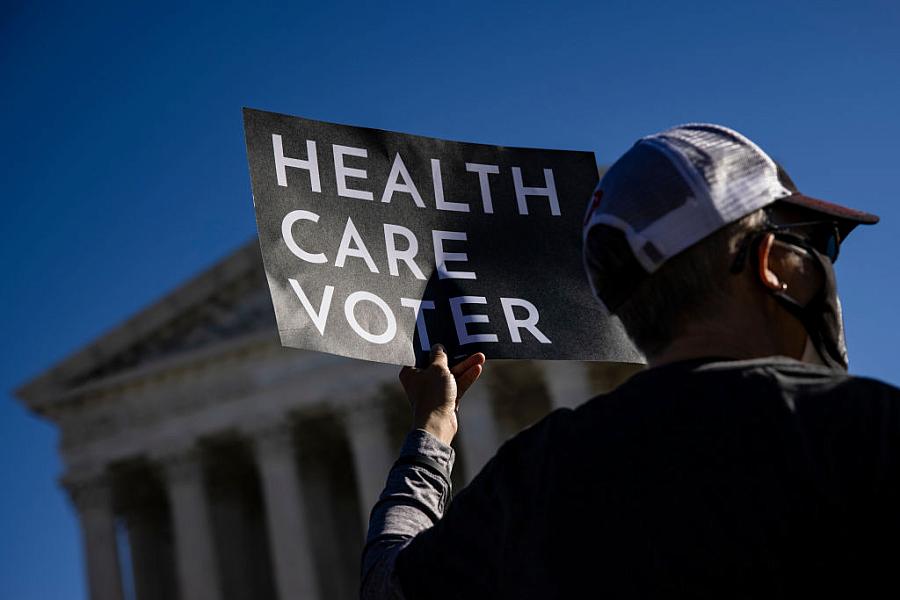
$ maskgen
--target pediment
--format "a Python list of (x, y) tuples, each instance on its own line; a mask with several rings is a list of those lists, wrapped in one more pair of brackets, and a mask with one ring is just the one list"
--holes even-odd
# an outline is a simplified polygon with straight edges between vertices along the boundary
[(270, 298), (261, 265), (258, 273), (248, 273), (243, 277), (225, 284), (207, 299), (176, 315), (170, 320), (110, 358), (71, 382), (76, 385), (156, 362), (162, 359), (230, 340), (242, 335), (267, 328), (276, 331), (275, 319)]
[(20, 388), (15, 393), (36, 410), (69, 390), (122, 373), (257, 332), (271, 331), (275, 336), (277, 329), (257, 241), (253, 240), (214, 266), (191, 279), (169, 294)]

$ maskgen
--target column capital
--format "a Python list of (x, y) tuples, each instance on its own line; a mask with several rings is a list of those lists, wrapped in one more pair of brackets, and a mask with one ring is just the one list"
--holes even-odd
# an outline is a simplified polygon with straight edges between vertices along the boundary
[(95, 509), (111, 510), (112, 502), (112, 481), (108, 474), (103, 471), (87, 473), (70, 472), (64, 475), (60, 480), (61, 485), (66, 489), (79, 512)]
[(273, 418), (255, 421), (241, 429), (252, 441), (255, 452), (260, 460), (277, 456), (290, 455), (294, 449), (294, 434), (292, 421), (286, 415)]
[(202, 481), (202, 455), (199, 447), (192, 441), (188, 443), (177, 444), (163, 450), (154, 453), (153, 457), (158, 464), (162, 466), (166, 479), (171, 483), (194, 480)]

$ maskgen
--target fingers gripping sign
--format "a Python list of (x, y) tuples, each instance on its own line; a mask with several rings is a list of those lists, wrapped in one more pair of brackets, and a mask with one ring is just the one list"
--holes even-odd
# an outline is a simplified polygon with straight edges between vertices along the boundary
[(446, 444), (450, 444), (458, 429), (457, 413), (459, 409), (459, 401), (467, 390), (480, 377), (485, 361), (485, 355), (481, 353), (473, 354), (452, 368), (448, 367), (448, 358), (444, 348), (439, 344), (435, 344), (432, 348), (429, 365), (425, 368), (403, 367), (399, 376), (413, 411), (413, 428), (424, 429)]

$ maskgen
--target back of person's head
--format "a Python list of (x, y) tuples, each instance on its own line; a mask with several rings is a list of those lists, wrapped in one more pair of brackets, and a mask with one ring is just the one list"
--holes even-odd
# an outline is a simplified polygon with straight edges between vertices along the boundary
[(758, 229), (763, 219), (762, 211), (757, 211), (726, 226), (668, 260), (652, 275), (644, 276), (640, 265), (635, 258), (622, 231), (605, 225), (595, 226), (586, 240), (586, 260), (595, 277), (612, 282), (622, 282), (621, 290), (630, 290), (613, 311), (619, 318), (629, 336), (643, 353), (651, 356), (658, 354), (682, 332), (687, 323), (716, 319), (738, 291), (728, 273), (741, 242), (749, 233)]
[[(859, 223), (875, 223), (878, 217), (802, 195), (781, 167), (745, 136), (725, 127), (700, 123), (677, 127), (642, 138), (612, 165), (601, 180), (588, 207), (583, 230), (585, 268), (596, 297), (608, 311), (618, 316), (631, 339), (648, 357), (659, 354), (690, 326), (722, 318), (747, 291), (734, 276), (736, 265), (758, 267), (751, 241), (759, 245), (762, 232), (790, 240), (785, 230), (791, 226), (773, 224), (772, 208), (785, 206), (796, 224), (834, 224), (835, 246)], [(798, 303), (785, 293), (786, 285), (780, 280), (772, 284), (763, 277), (763, 284), (772, 288), (777, 299), (804, 321), (803, 307), (787, 306)], [(795, 245), (807, 245), (801, 238)]]

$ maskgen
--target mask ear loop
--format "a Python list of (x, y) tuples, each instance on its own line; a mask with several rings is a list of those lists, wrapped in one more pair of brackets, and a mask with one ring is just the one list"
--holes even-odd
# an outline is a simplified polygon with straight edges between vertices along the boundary
[(783, 306), (803, 324), (807, 325), (804, 314), (804, 306), (787, 293), (788, 286), (786, 282), (780, 281), (777, 275), (769, 269), (768, 262), (769, 256), (776, 239), (773, 232), (765, 232), (758, 239), (759, 246), (755, 254), (757, 271), (759, 277), (774, 296), (782, 301)]
[[(769, 290), (785, 310), (797, 318), (804, 327), (810, 340), (820, 357), (829, 368), (847, 371), (846, 351), (843, 359), (836, 357), (829, 344), (822, 345), (823, 334), (817, 330), (817, 322), (813, 315), (808, 314), (807, 307), (821, 301), (826, 293), (827, 281), (811, 300), (807, 306), (801, 306), (798, 301), (786, 293), (786, 286)], [(765, 235), (772, 231), (766, 231), (747, 235), (739, 247), (730, 270), (733, 275), (741, 272), (749, 261), (755, 269), (760, 270), (759, 252), (753, 251)], [(805, 249), (811, 252), (813, 257), (818, 259), (821, 268), (826, 268), (823, 261), (829, 259), (808, 245), (800, 244)]]
[[(787, 292), (788, 285), (782, 281), (779, 285), (772, 286), (767, 284), (766, 286), (781, 306), (799, 321), (807, 332), (807, 343), (812, 343), (823, 363), (828, 364), (815, 338), (820, 336), (817, 330), (815, 319), (806, 308), (822, 300), (822, 296), (825, 292), (825, 284), (805, 306), (801, 304)], [(758, 251), (754, 253), (760, 278), (764, 281), (778, 277), (768, 269), (768, 256), (776, 237), (770, 233), (765, 237), (766, 247), (760, 247)], [(810, 253), (813, 258), (817, 258), (821, 255), (810, 246), (802, 245), (803, 249)], [(819, 263), (824, 259), (818, 258)]]

